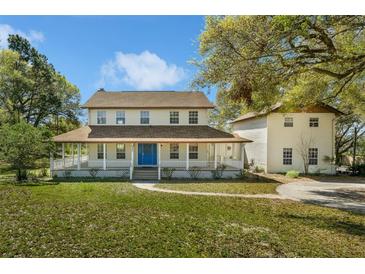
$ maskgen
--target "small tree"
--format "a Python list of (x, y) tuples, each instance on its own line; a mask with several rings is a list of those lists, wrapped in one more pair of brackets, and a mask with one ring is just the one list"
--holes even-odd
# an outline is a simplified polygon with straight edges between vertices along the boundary
[(0, 159), (10, 164), (12, 168), (17, 171), (16, 177), (18, 181), (22, 181), (27, 180), (27, 170), (36, 166), (36, 161), (43, 158), (48, 157), (53, 148), (53, 144), (50, 140), (50, 132), (44, 129), (36, 128), (22, 121), (21, 122), (13, 125), (5, 125), (0, 128), (0, 141), (1, 145), (0, 150)]
[(309, 168), (309, 148), (311, 148), (313, 144), (313, 139), (311, 136), (307, 137), (302, 134), (300, 140), (300, 141), (297, 147), (297, 150), (301, 157), (303, 161), (304, 173), (304, 174), (308, 174)]

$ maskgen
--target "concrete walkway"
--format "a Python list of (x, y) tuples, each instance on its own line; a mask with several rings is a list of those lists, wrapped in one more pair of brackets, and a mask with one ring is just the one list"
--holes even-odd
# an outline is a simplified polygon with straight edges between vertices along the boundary
[(287, 199), (280, 196), (276, 194), (232, 194), (227, 193), (201, 192), (186, 191), (172, 190), (159, 188), (155, 187), (155, 183), (151, 183), (146, 182), (142, 183), (133, 183), (134, 186), (141, 189), (152, 191), (168, 193), (173, 193), (178, 194), (189, 195), (210, 196), (234, 197), (249, 198), (259, 198), (278, 199)]
[(360, 213), (365, 214), (365, 183), (346, 183), (330, 182), (308, 181), (299, 181), (291, 183), (283, 184), (277, 187), (278, 194), (235, 194), (221, 193), (203, 192), (183, 191), (164, 189), (155, 187), (155, 183), (141, 182), (133, 183), (134, 186), (141, 189), (152, 191), (168, 193), (172, 193), (186, 195), (214, 196), (227, 197), (254, 198), (279, 199), (286, 199), (325, 206), (348, 210)]

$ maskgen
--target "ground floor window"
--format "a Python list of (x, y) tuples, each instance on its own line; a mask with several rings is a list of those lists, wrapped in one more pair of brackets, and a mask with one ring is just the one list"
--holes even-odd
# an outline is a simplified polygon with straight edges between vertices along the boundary
[(318, 165), (318, 148), (309, 148), (308, 161), (309, 165)]
[(292, 165), (292, 148), (283, 148), (283, 165)]
[(116, 147), (116, 158), (119, 159), (124, 159), (126, 158), (125, 149), (125, 144), (117, 144)]
[(179, 144), (173, 143), (175, 144), (170, 144), (170, 159), (179, 159)]
[(198, 144), (189, 144), (189, 159), (198, 159)]
[(98, 144), (97, 147), (97, 159), (103, 159), (104, 157), (104, 148), (103, 144)]

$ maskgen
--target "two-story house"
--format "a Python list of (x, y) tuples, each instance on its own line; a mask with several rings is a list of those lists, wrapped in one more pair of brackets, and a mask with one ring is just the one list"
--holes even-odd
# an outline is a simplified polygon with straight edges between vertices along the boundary
[(215, 169), (220, 165), (226, 166), (223, 177), (233, 177), (243, 166), (243, 145), (251, 141), (208, 126), (208, 110), (214, 107), (202, 92), (149, 91), (143, 92), (110, 92), (100, 89), (82, 106), (88, 111), (88, 125), (54, 137), (54, 141), (60, 145), (60, 159), (51, 159), (51, 171), (58, 176), (70, 176), (85, 177), (89, 176), (108, 177), (118, 177), (127, 176), (131, 179), (160, 179), (168, 169), (174, 169), (173, 176), (181, 178), (194, 176), (198, 172), (200, 177), (211, 177)]
[(341, 112), (325, 104), (321, 104), (311, 108), (301, 109), (287, 113), (282, 113), (282, 104), (279, 103), (272, 107), (270, 111), (266, 112), (255, 113), (251, 112), (243, 115), (231, 122), (234, 133), (254, 141), (245, 145), (245, 166), (250, 165), (262, 167), (267, 173), (278, 173), (293, 170), (304, 172), (304, 161), (308, 164), (308, 172), (313, 173), (323, 173), (332, 174), (336, 172), (331, 160), (334, 156), (335, 136), (335, 122), (336, 116), (341, 115)]

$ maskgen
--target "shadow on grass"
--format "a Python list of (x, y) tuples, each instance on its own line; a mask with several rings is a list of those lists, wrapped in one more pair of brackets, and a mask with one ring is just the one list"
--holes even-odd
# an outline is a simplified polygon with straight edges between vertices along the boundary
[(348, 221), (340, 220), (334, 217), (314, 216), (301, 216), (301, 215), (285, 213), (279, 216), (281, 217), (291, 219), (299, 220), (312, 226), (319, 228), (331, 229), (335, 230), (349, 234), (359, 236), (365, 236), (365, 225)]
[(81, 183), (85, 182), (86, 183), (91, 183), (96, 182), (94, 183), (106, 182), (110, 182), (121, 183), (130, 182), (129, 178), (113, 177), (101, 178), (81, 177), (73, 177), (67, 178), (63, 177), (61, 178), (55, 178), (49, 181), (49, 182), (66, 183)]
[(363, 176), (356, 176), (341, 174), (343, 175), (301, 175), (302, 178), (306, 178), (320, 182), (343, 183), (356, 183), (365, 184), (365, 177)]

